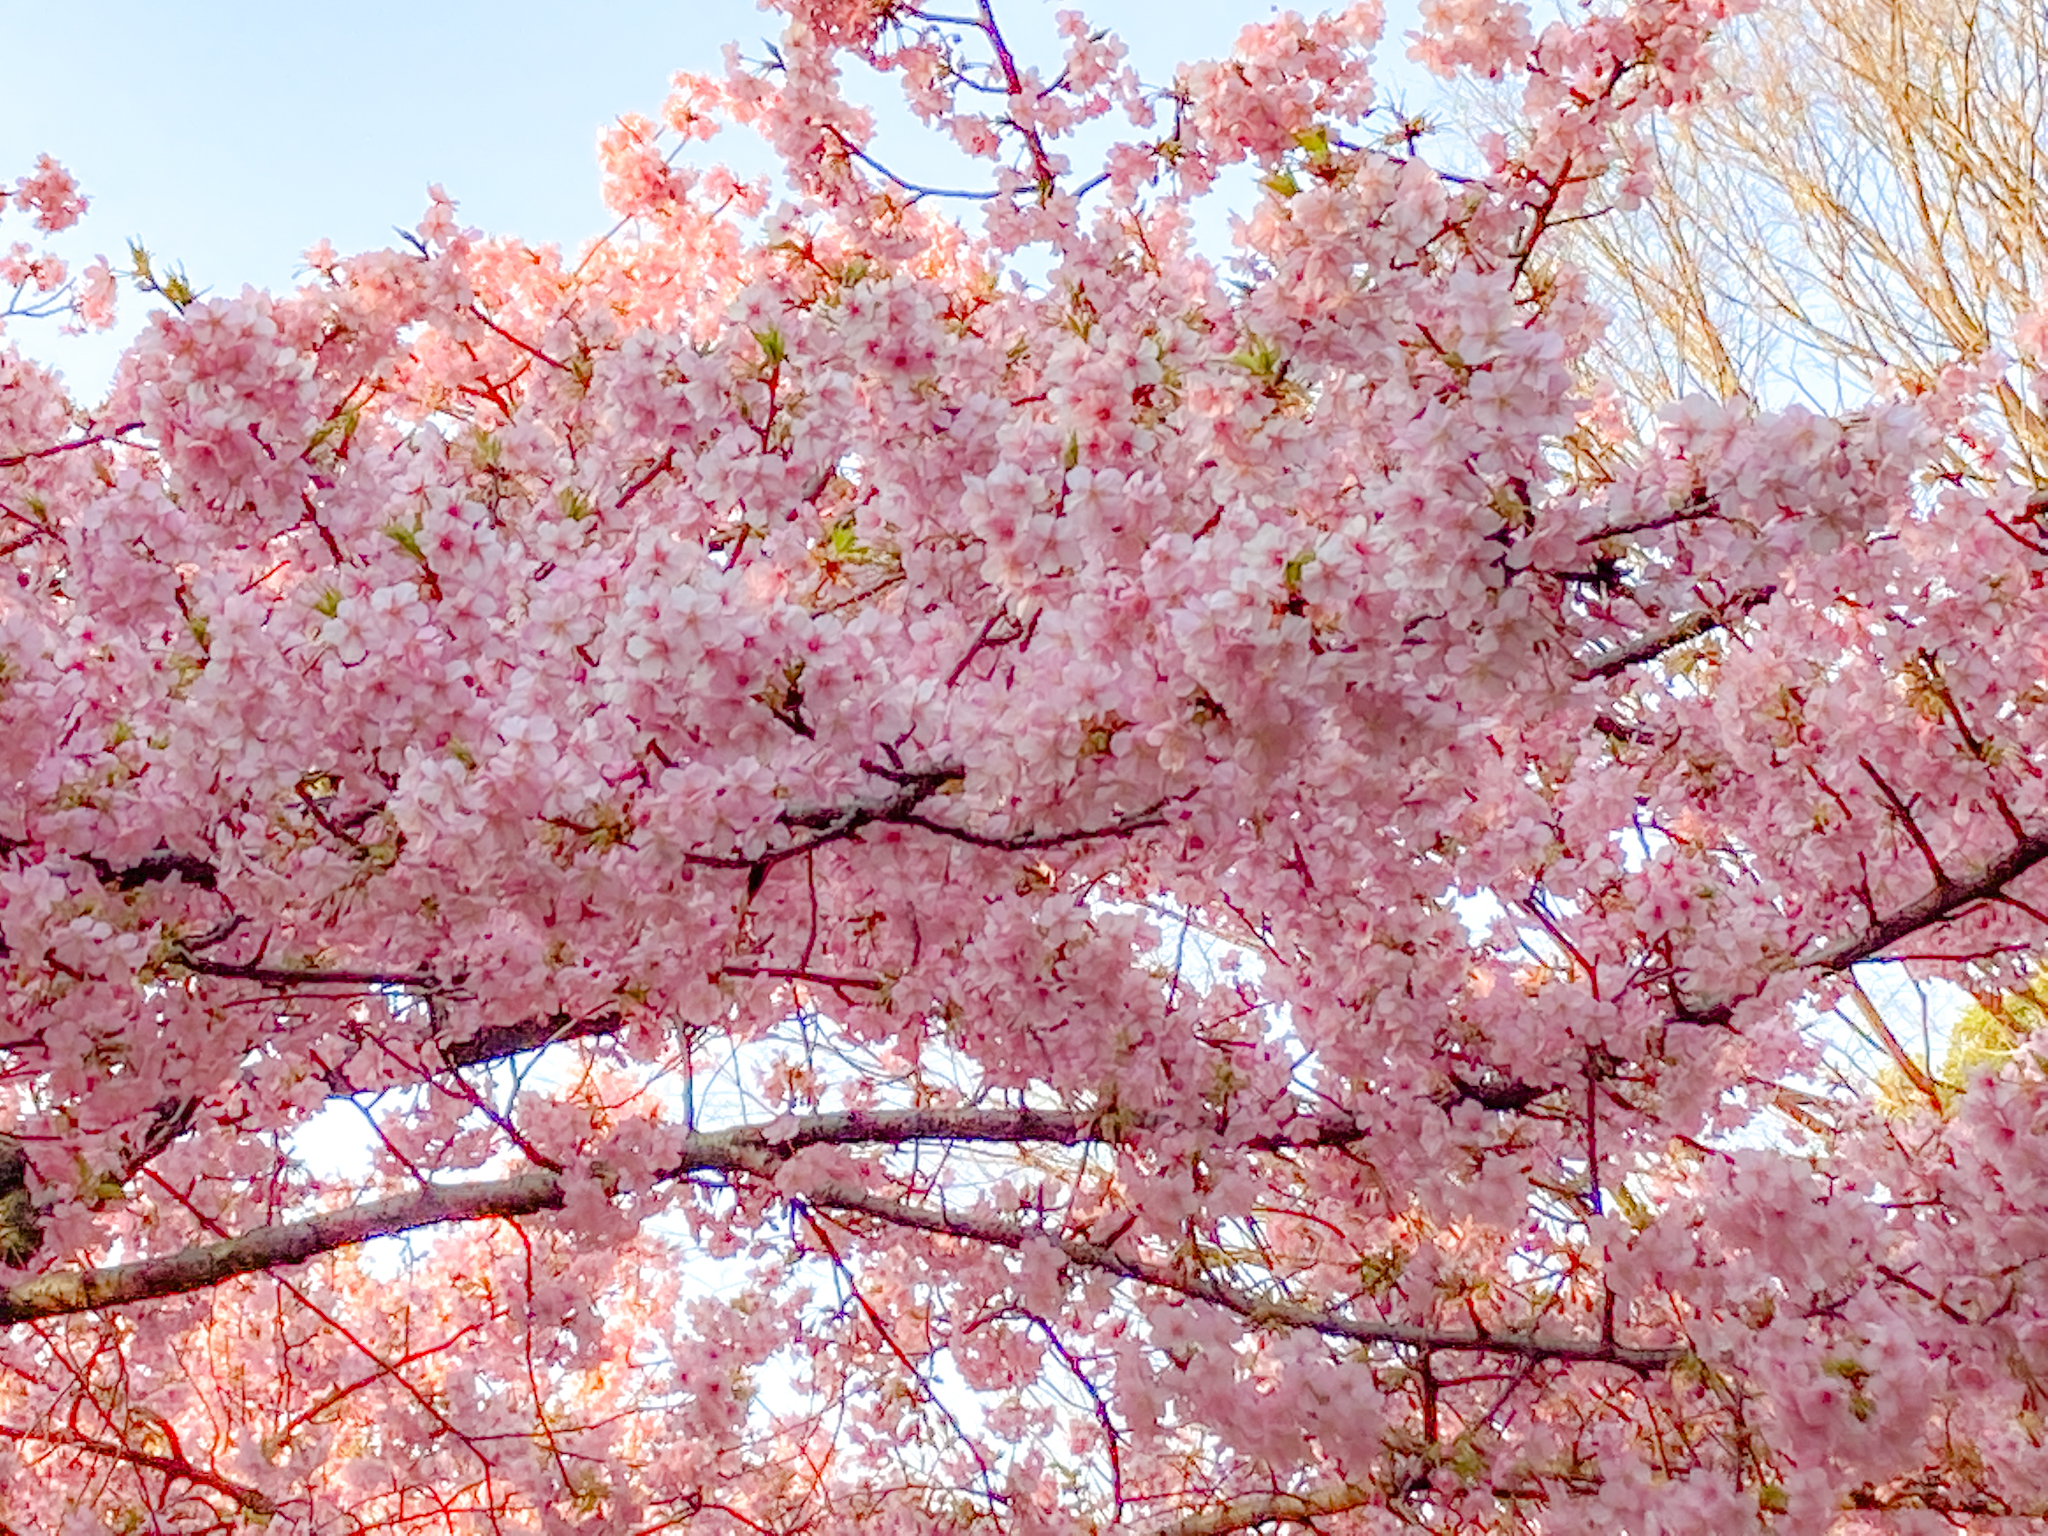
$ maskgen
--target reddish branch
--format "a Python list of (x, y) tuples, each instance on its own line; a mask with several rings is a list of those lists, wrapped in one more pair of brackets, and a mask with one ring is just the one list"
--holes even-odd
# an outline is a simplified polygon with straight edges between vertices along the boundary
[[(980, 26), (991, 46), (1011, 103), (1028, 102), (1028, 94), (1018, 68), (997, 22), (988, 0), (978, 0)], [(1057, 178), (1039, 132), (1029, 124), (1012, 121), (1012, 125), (1021, 134), (1028, 148), (1041, 197), (1048, 196), (1056, 184)]]
[(150, 1471), (220, 1493), (254, 1516), (267, 1517), (277, 1514), (278, 1504), (260, 1491), (195, 1465), (183, 1456), (150, 1452), (72, 1432), (24, 1430), (0, 1426), (0, 1439), (41, 1444), (82, 1452)]
[(561, 371), (569, 371), (569, 365), (551, 356), (498, 324), (476, 304), (466, 306), (467, 312), (500, 337), (542, 363)]
[(127, 434), (141, 430), (144, 422), (131, 422), (109, 431), (74, 439), (37, 449), (0, 457), (0, 468), (13, 468), (34, 460), (57, 455), (101, 443), (116, 441)]

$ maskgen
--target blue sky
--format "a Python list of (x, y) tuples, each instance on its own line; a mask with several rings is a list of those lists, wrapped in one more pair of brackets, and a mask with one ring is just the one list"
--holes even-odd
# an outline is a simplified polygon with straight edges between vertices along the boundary
[[(19, 55), (0, 100), (0, 179), (10, 182), (48, 151), (79, 177), (93, 208), (58, 250), (78, 263), (98, 252), (119, 260), (130, 235), (185, 268), (194, 284), (217, 294), (291, 285), (305, 249), (324, 236), (343, 252), (390, 244), (392, 227), (417, 222), (430, 182), (445, 185), (468, 225), (573, 247), (610, 223), (598, 195), (594, 147), (600, 129), (625, 110), (656, 114), (676, 69), (719, 71), (721, 46), (734, 39), (752, 56), (780, 22), (744, 0), (584, 0), (572, 7), (507, 0), (360, 0), (346, 7), (202, 0), (182, 5), (96, 0), (85, 24)], [(1123, 36), (1147, 81), (1165, 81), (1177, 60), (1224, 54), (1240, 26), (1272, 14), (1264, 0), (1116, 0), (1080, 7)], [(10, 339), (67, 370), (77, 393), (93, 395), (146, 306), (126, 292), (117, 339), (63, 340), (51, 324), (14, 323)], [(1405, 59), (1401, 33), (1414, 25), (1414, 0), (1393, 0), (1381, 75), (1395, 95), (1421, 101), (1431, 86)], [(997, 11), (1022, 48), (1052, 37), (1052, 13), (1076, 0), (1011, 0)], [(728, 133), (712, 144), (713, 157), (750, 172), (767, 166), (750, 135)], [(17, 214), (0, 227), (0, 238), (21, 238), (27, 225)]]

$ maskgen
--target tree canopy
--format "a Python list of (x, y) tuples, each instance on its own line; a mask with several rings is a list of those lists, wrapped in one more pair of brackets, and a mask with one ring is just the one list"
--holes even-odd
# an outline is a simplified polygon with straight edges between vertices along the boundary
[[(76, 402), (13, 333), (0, 372), (0, 1531), (391, 1533), (916, 1532), (1885, 1532), (2048, 1519), (2048, 1078), (2013, 1007), (1993, 1048), (1957, 1048), (1968, 1091), (1843, 1091), (1823, 1070), (1861, 972), (1884, 961), (1983, 987), (2024, 977), (2048, 921), (2048, 534), (2010, 425), (2048, 358), (2039, 312), (1835, 415), (1689, 396), (1638, 431), (1590, 365), (1613, 293), (1571, 261), (1568, 231), (1642, 200), (1653, 134), (1706, 85), (1723, 0), (1641, 0), (1535, 29), (1520, 5), (1433, 0), (1415, 50), (1428, 64), (1517, 82), (1515, 130), (1441, 155), (1374, 92), (1377, 7), (1251, 25), (1230, 56), (1147, 86), (1111, 37), (1063, 13), (1061, 57), (1027, 58), (986, 3), (960, 16), (870, 0), (780, 0), (780, 41), (608, 133), (601, 160), (618, 228), (573, 256), (465, 228), (444, 196), (392, 250), (315, 253), (297, 292), (208, 296), (138, 253), (135, 277), (162, 301), (102, 402)], [(889, 165), (843, 72), (877, 68), (980, 178), (940, 188)], [(27, 242), (9, 256), (18, 305), (108, 318), (113, 270), (67, 276)], [(758, 129), (785, 166), (777, 187), (679, 158), (728, 122)], [(14, 217), (66, 228), (84, 200), (50, 159), (13, 188)], [(1191, 232), (1246, 168), (1235, 263), (1218, 265)]]

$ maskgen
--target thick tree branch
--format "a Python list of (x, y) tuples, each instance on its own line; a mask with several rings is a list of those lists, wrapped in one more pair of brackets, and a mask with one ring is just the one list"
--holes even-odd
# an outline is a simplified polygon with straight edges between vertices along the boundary
[(562, 1181), (554, 1174), (533, 1173), (502, 1180), (436, 1187), (350, 1209), (271, 1226), (159, 1257), (99, 1269), (59, 1271), (41, 1275), (0, 1292), (0, 1325), (64, 1316), (201, 1290), (237, 1276), (306, 1262), (323, 1254), (377, 1238), (450, 1222), (522, 1216), (560, 1207), (563, 1199)]
[(624, 1025), (623, 1016), (614, 1010), (577, 1019), (564, 1014), (539, 1015), (508, 1024), (489, 1027), (441, 1049), (449, 1066), (458, 1069), (500, 1060), (513, 1055), (568, 1041), (614, 1034)]
[(1683, 1346), (1633, 1347), (1598, 1338), (1546, 1338), (1533, 1335), (1440, 1329), (1345, 1316), (1285, 1302), (1272, 1301), (1225, 1286), (1205, 1275), (1185, 1275), (1169, 1266), (1115, 1252), (1110, 1247), (1060, 1235), (1044, 1227), (943, 1212), (889, 1200), (841, 1183), (811, 1185), (802, 1197), (814, 1207), (870, 1216), (895, 1226), (1014, 1250), (1033, 1242), (1047, 1242), (1074, 1264), (1209, 1303), (1238, 1315), (1256, 1327), (1300, 1329), (1357, 1343), (1377, 1343), (1422, 1350), (1502, 1355), (1526, 1360), (1609, 1364), (1641, 1372), (1666, 1368), (1689, 1353)]
[(119, 891), (133, 891), (153, 882), (178, 877), (192, 887), (211, 891), (217, 889), (218, 873), (211, 862), (197, 855), (179, 854), (161, 846), (156, 852), (133, 864), (117, 868), (108, 861), (91, 855), (80, 856), (102, 882)]
[[(433, 1187), (347, 1210), (275, 1225), (152, 1259), (98, 1269), (44, 1274), (0, 1293), (0, 1325), (81, 1313), (197, 1291), (241, 1275), (293, 1265), (366, 1241), (447, 1223), (525, 1216), (562, 1208), (564, 1177), (537, 1171), (499, 1180)], [(1015, 1250), (1033, 1242), (1051, 1243), (1070, 1263), (1219, 1306), (1258, 1328), (1300, 1329), (1350, 1341), (1568, 1363), (1605, 1364), (1641, 1371), (1665, 1368), (1685, 1355), (1683, 1347), (1631, 1347), (1604, 1338), (1561, 1338), (1436, 1328), (1355, 1317), (1267, 1299), (1042, 1227), (939, 1211), (886, 1198), (849, 1184), (828, 1181), (807, 1186), (800, 1197), (813, 1208), (869, 1218), (931, 1235)], [(666, 1179), (708, 1169), (772, 1178), (796, 1149), (831, 1142), (928, 1139), (1000, 1141), (1088, 1139), (1077, 1118), (1004, 1110), (980, 1121), (944, 1112), (916, 1111), (851, 1114), (689, 1137)]]
[(1278, 1524), (1309, 1524), (1318, 1519), (1377, 1503), (1379, 1494), (1371, 1488), (1347, 1482), (1329, 1484), (1299, 1492), (1264, 1492), (1232, 1498), (1214, 1509), (1150, 1527), (1149, 1536), (1221, 1536)]
[(2036, 833), (2020, 839), (2009, 851), (1974, 878), (1939, 884), (1920, 899), (1856, 934), (1835, 943), (1805, 961), (1805, 965), (1837, 973), (1874, 958), (1914, 933), (1948, 920), (1970, 906), (2001, 897), (2006, 886), (2048, 858), (2048, 835)]
[[(498, 1180), (435, 1186), (360, 1206), (282, 1223), (150, 1259), (97, 1269), (49, 1272), (0, 1292), (0, 1325), (74, 1314), (201, 1290), (240, 1275), (296, 1264), (372, 1239), (447, 1223), (522, 1216), (561, 1208), (564, 1182), (556, 1173), (536, 1171)], [(906, 1145), (916, 1142), (1075, 1145), (1116, 1140), (1101, 1113), (969, 1108), (838, 1112), (684, 1136), (662, 1180), (708, 1170), (770, 1178), (797, 1151), (823, 1145)], [(1366, 1134), (1347, 1117), (1303, 1117), (1230, 1143), (1246, 1151), (1342, 1145)], [(1126, 1134), (1148, 1122), (1120, 1115)], [(812, 1202), (837, 1207), (844, 1201), (820, 1195)], [(871, 1199), (864, 1191), (847, 1190), (844, 1199)], [(1011, 1234), (1010, 1247), (1031, 1234)], [(871, 1214), (895, 1208), (884, 1201)]]
[(1580, 681), (1612, 678), (1715, 630), (1768, 602), (1777, 593), (1774, 585), (1735, 593), (1719, 606), (1697, 610), (1663, 629), (1606, 654), (1576, 664), (1573, 675)]

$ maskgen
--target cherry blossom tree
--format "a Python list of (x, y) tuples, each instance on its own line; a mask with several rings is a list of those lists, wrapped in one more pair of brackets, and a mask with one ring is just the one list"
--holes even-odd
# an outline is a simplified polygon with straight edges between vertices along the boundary
[[(575, 259), (467, 230), (438, 193), (408, 245), (355, 256), (319, 249), (295, 294), (165, 295), (102, 404), (83, 405), (18, 349), (0, 353), (0, 959), (0, 1530), (26, 1532), (1162, 1532), (1996, 1531), (2048, 1517), (2048, 1074), (2029, 1048), (1983, 1054), (1968, 1090), (1883, 1103), (1830, 1088), (1831, 1009), (1879, 961), (1990, 983), (2020, 976), (2048, 921), (2048, 530), (2010, 471), (1998, 391), (2040, 383), (2048, 323), (1838, 418), (1686, 400), (1642, 437), (1574, 371), (1599, 336), (1601, 293), (1553, 256), (1556, 232), (1637, 198), (1647, 125), (1700, 89), (1722, 0), (1643, 0), (1536, 31), (1519, 5), (1438, 0), (1417, 49), (1432, 64), (1521, 82), (1520, 127), (1440, 168), (1374, 95), (1375, 8), (1253, 25), (1230, 56), (1146, 88), (1110, 37), (1063, 16), (1063, 56), (1034, 64), (984, 4), (956, 16), (865, 0), (788, 0), (770, 58), (678, 84), (660, 119), (623, 118), (602, 147), (616, 230)], [(877, 67), (981, 179), (929, 186), (885, 155), (841, 70)], [(780, 192), (678, 157), (727, 121), (759, 129), (788, 168)], [(1193, 217), (1250, 175), (1233, 267), (1200, 254)], [(77, 195), (49, 164), (12, 194), (46, 216)]]

